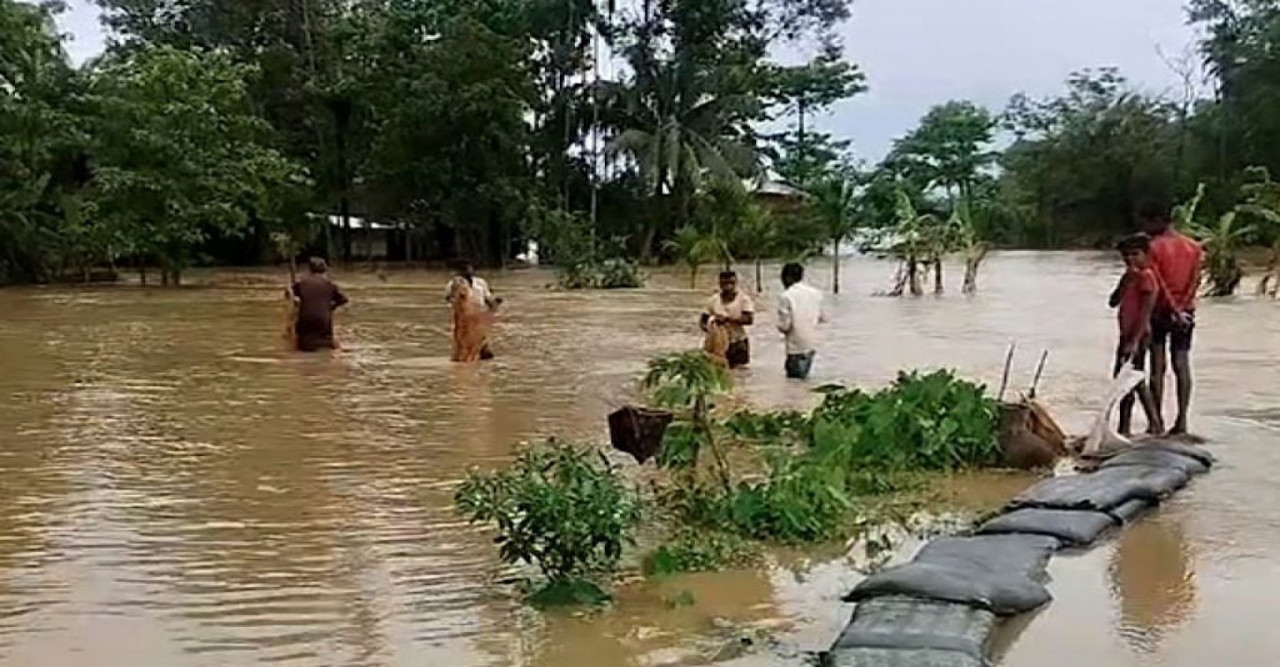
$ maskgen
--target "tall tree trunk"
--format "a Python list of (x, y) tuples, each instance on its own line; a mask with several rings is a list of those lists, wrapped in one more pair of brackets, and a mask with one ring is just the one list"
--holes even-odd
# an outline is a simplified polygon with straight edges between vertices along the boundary
[(941, 257), (935, 257), (933, 260), (933, 265), (934, 279), (935, 283), (934, 288), (935, 294), (942, 294), (944, 291), (943, 268)]
[(910, 291), (913, 296), (923, 296), (923, 291), (920, 273), (920, 262), (913, 256), (908, 258), (907, 265), (907, 274)]
[(833, 294), (839, 294), (841, 289), (840, 278), (840, 241), (838, 237), (833, 240), (833, 275), (832, 288)]
[(344, 263), (350, 263), (352, 258), (352, 232), (350, 214), (350, 201), (344, 192), (340, 200), (340, 214), (342, 226), (342, 256)]
[(761, 257), (756, 257), (755, 262), (755, 274), (756, 290), (757, 294), (761, 294), (763, 290), (762, 265), (763, 263)]

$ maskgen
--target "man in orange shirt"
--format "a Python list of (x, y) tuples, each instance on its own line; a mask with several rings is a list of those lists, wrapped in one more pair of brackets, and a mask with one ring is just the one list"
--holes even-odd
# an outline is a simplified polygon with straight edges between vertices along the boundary
[(1188, 413), (1193, 384), (1190, 358), (1195, 322), (1196, 295), (1200, 285), (1203, 250), (1197, 242), (1173, 229), (1168, 206), (1156, 203), (1145, 203), (1138, 209), (1138, 218), (1145, 232), (1151, 236), (1150, 260), (1160, 283), (1160, 294), (1152, 318), (1151, 366), (1150, 385), (1157, 410), (1161, 408), (1167, 362), (1171, 362), (1177, 385), (1178, 413), (1170, 435), (1187, 433)]

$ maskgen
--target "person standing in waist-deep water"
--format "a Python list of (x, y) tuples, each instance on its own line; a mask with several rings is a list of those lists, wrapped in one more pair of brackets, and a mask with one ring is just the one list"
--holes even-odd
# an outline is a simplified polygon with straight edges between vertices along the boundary
[(785, 290), (779, 299), (777, 307), (777, 328), (785, 337), (786, 352), (785, 371), (789, 379), (808, 379), (816, 353), (817, 328), (825, 319), (823, 312), (823, 293), (804, 282), (804, 269), (799, 263), (788, 263), (783, 267), (781, 277)]
[[(1122, 239), (1117, 247), (1125, 261), (1126, 269), (1110, 298), (1111, 307), (1116, 308), (1119, 327), (1119, 342), (1117, 347), (1113, 375), (1118, 375), (1126, 364), (1132, 364), (1136, 370), (1144, 370), (1152, 330), (1151, 322), (1160, 293), (1159, 280), (1150, 266), (1150, 237), (1143, 232)], [(1130, 436), (1135, 395), (1140, 398), (1148, 421), (1148, 433), (1161, 434), (1164, 429), (1162, 417), (1156, 407), (1149, 387), (1145, 383), (1121, 400), (1118, 431), (1121, 435)]]
[(458, 265), (458, 273), (447, 286), (446, 297), (452, 308), (452, 343), (451, 360), (459, 362), (468, 362), (493, 359), (494, 355), (489, 345), (489, 333), (492, 327), (493, 312), (501, 303), (501, 299), (495, 298), (486, 280), (476, 275), (472, 264), (464, 262)]
[(729, 368), (739, 368), (750, 364), (750, 345), (746, 327), (753, 325), (755, 307), (749, 296), (738, 289), (738, 277), (733, 271), (723, 271), (719, 277), (719, 292), (710, 298), (705, 312), (701, 315), (700, 324), (704, 331), (713, 326), (725, 327), (728, 338), (728, 345), (725, 355)]
[(1186, 434), (1188, 427), (1188, 415), (1193, 385), (1190, 357), (1195, 326), (1196, 295), (1201, 281), (1201, 268), (1204, 252), (1198, 243), (1173, 229), (1168, 205), (1148, 202), (1139, 207), (1138, 216), (1144, 230), (1151, 237), (1150, 261), (1161, 287), (1152, 319), (1150, 386), (1157, 412), (1161, 410), (1167, 362), (1171, 362), (1176, 381), (1178, 409), (1176, 419), (1169, 433), (1173, 435)]
[(326, 261), (319, 258), (312, 258), (309, 263), (309, 273), (293, 284), (292, 292), (297, 305), (297, 314), (294, 326), (296, 346), (300, 351), (313, 351), (337, 348), (333, 332), (333, 311), (348, 303), (348, 299), (330, 278)]

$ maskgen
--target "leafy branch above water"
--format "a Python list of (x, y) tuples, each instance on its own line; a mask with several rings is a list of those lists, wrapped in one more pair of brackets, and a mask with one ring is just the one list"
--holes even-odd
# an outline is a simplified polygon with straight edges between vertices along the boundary
[[(999, 461), (997, 404), (980, 385), (964, 381), (948, 371), (902, 373), (892, 385), (875, 393), (837, 386), (822, 387), (823, 401), (811, 412), (721, 412), (715, 401), (732, 386), (728, 374), (699, 351), (653, 359), (643, 383), (657, 404), (673, 411), (676, 418), (664, 437), (656, 460), (663, 471), (642, 497), (627, 487), (619, 470), (604, 457), (561, 444), (526, 451), (505, 471), (472, 474), (457, 493), (458, 508), (473, 521), (495, 523), (503, 561), (537, 564), (550, 583), (543, 590), (571, 590), (570, 584), (617, 570), (624, 546), (632, 543), (643, 503), (655, 521), (650, 528), (668, 538), (645, 559), (645, 570), (654, 573), (707, 569), (752, 562), (760, 543), (816, 543), (852, 535), (897, 514), (904, 502), (902, 492), (916, 489), (923, 474), (994, 465)], [(583, 595), (565, 595), (569, 601), (583, 601)]]

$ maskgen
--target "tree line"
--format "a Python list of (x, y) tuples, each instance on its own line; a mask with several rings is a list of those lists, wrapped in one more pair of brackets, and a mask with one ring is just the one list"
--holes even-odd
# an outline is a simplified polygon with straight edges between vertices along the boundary
[[(1110, 68), (1072, 74), (1062, 94), (1045, 100), (1018, 95), (1001, 111), (958, 100), (934, 107), (877, 165), (853, 161), (848, 140), (816, 129), (815, 119), (867, 88), (863, 71), (846, 59), (835, 29), (851, 15), (848, 0), (646, 0), (619, 4), (589, 0), (197, 0), (98, 0), (113, 41), (106, 53), (78, 67), (69, 62), (53, 20), (61, 6), (0, 0), (0, 282), (51, 280), (125, 262), (158, 268), (162, 280), (176, 282), (185, 268), (203, 262), (254, 263), (292, 258), (303, 252), (351, 258), (353, 217), (388, 222), (407, 259), (463, 258), (499, 265), (535, 238), (549, 259), (579, 268), (582, 284), (607, 282), (595, 268), (619, 261), (680, 261), (691, 267), (808, 254), (854, 242), (904, 260), (897, 291), (916, 290), (927, 271), (941, 284), (941, 257), (959, 251), (974, 275), (987, 247), (1076, 247), (1102, 244), (1126, 230), (1138, 199), (1188, 200), (1204, 187), (1197, 207), (1210, 221), (1235, 211), (1241, 221), (1228, 231), (1236, 243), (1269, 242), (1258, 198), (1279, 165), (1280, 120), (1269, 112), (1270, 88), (1280, 87), (1280, 0), (1190, 0), (1187, 18), (1205, 34), (1196, 52), (1170, 65), (1183, 74), (1186, 91), (1147, 94)], [(763, 206), (750, 187), (764, 178), (780, 179), (801, 192), (794, 206)], [(796, 43), (813, 58), (785, 65), (772, 55)]]

